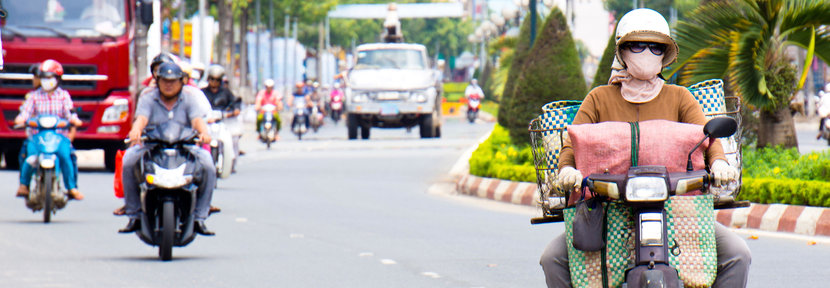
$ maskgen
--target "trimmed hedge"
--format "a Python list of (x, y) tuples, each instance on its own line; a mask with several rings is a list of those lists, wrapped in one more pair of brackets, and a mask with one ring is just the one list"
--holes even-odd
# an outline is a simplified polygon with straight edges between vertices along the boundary
[(755, 178), (790, 179), (825, 181), (830, 181), (830, 152), (823, 152), (819, 153), (815, 152), (801, 155), (796, 148), (767, 147), (759, 149), (743, 149), (743, 177)]
[(533, 157), (529, 146), (517, 146), (512, 144), (508, 131), (502, 127), (496, 124), (489, 138), (485, 141), (481, 143), (473, 153), (469, 161), (470, 167), (470, 174), (478, 176), (525, 182), (535, 182), (536, 178), (535, 169), (533, 165)]
[(756, 203), (771, 204), (778, 203), (783, 204), (800, 205), (824, 207), (830, 207), (830, 182), (810, 180), (788, 179), (752, 178), (743, 178), (743, 183), (739, 197), (742, 200), (748, 200)]

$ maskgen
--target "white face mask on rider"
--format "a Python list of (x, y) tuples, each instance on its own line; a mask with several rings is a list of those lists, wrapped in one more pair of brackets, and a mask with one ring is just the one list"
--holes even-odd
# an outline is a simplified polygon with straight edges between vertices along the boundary
[(50, 78), (41, 78), (40, 81), (41, 87), (46, 91), (52, 91), (57, 87), (58, 81), (57, 79), (53, 77), (48, 77)]
[(613, 72), (610, 80), (611, 84), (621, 84), (621, 93), (624, 99), (631, 103), (645, 103), (650, 101), (657, 97), (660, 92), (665, 81), (656, 76), (662, 71), (662, 61), (663, 55), (655, 55), (648, 49), (638, 53), (634, 53), (628, 49), (622, 49), (622, 58), (627, 67), (623, 70)]

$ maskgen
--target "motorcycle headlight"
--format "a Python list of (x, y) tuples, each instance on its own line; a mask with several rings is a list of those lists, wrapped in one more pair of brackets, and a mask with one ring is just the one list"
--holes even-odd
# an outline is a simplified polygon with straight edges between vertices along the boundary
[(153, 164), (155, 174), (147, 174), (146, 179), (147, 183), (160, 187), (169, 189), (178, 188), (191, 183), (193, 179), (192, 175), (183, 175), (187, 164), (185, 164), (173, 169), (166, 169), (161, 167), (156, 164)]
[(106, 108), (101, 119), (101, 123), (111, 123), (122, 122), (126, 121), (129, 115), (129, 103), (127, 99), (118, 99), (113, 102), (112, 106)]
[(55, 167), (55, 160), (56, 156), (54, 155), (39, 155), (39, 159), (38, 160), (40, 167), (44, 168), (45, 169), (51, 169)]
[(626, 193), (625, 191), (626, 201), (637, 202), (665, 201), (668, 197), (668, 187), (665, 179), (661, 177), (634, 177), (629, 179), (626, 185)]

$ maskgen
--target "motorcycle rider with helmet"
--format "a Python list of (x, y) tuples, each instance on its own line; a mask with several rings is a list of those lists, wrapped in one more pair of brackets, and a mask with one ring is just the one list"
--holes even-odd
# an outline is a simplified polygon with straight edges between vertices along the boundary
[[(274, 87), (275, 83), (272, 79), (266, 79), (264, 82), (265, 89), (258, 92), (256, 96), (255, 104), (254, 108), (257, 113), (256, 131), (259, 131), (264, 117), (261, 110), (264, 105), (270, 104), (275, 106), (277, 108), (273, 112), (273, 116), (276, 122), (276, 128), (278, 133), (282, 125), (281, 124), (279, 113), (283, 109), (282, 96)], [(275, 135), (277, 141), (279, 139), (279, 134)]]
[[(573, 125), (611, 121), (628, 122), (660, 119), (702, 125), (707, 122), (699, 104), (685, 87), (666, 84), (660, 75), (661, 70), (676, 60), (679, 48), (670, 35), (670, 28), (663, 16), (651, 9), (637, 9), (629, 12), (621, 18), (617, 26), (616, 43), (616, 64), (608, 85), (597, 87), (590, 92), (582, 103), (573, 121)], [(717, 275), (713, 287), (746, 287), (751, 257), (750, 250), (743, 239), (719, 223), (714, 223), (717, 245)], [(570, 287), (571, 283), (565, 235), (561, 234), (552, 240), (547, 246), (540, 259), (548, 287)], [(569, 138), (566, 138), (559, 158), (560, 168), (557, 185), (567, 190), (580, 188), (583, 176), (579, 170), (575, 169), (574, 152)], [(717, 186), (736, 179), (739, 172), (727, 164), (721, 144), (717, 141), (706, 150), (707, 161)]]
[[(144, 129), (149, 125), (156, 125), (169, 121), (175, 121), (182, 125), (197, 130), (201, 143), (209, 143), (211, 139), (206, 125), (194, 95), (183, 91), (185, 85), (183, 72), (176, 63), (165, 62), (158, 66), (155, 80), (158, 85), (150, 91), (142, 94), (136, 106), (136, 118), (129, 133), (131, 147), (126, 150), (123, 159), (123, 169), (122, 174), (126, 214), (130, 218), (128, 224), (118, 232), (125, 233), (137, 231), (140, 227), (140, 207), (141, 203), (136, 170), (140, 159), (147, 151), (147, 147), (142, 145), (140, 140)], [(216, 177), (212, 159), (209, 153), (203, 149), (196, 147), (191, 147), (191, 153), (197, 158), (201, 170), (198, 179), (194, 179), (198, 186), (195, 212), (195, 232), (204, 235), (215, 235), (205, 226), (205, 221), (208, 215)]]
[[(295, 108), (293, 103), (300, 98), (304, 99), (306, 112), (310, 116), (312, 109), (312, 105), (310, 93), (306, 88), (307, 85), (302, 82), (297, 82), (295, 85), (295, 89), (292, 95), (293, 97), (289, 99), (289, 106), (292, 110)], [(306, 127), (310, 127), (310, 121), (308, 117), (305, 117), (305, 123)], [(296, 116), (292, 119), (291, 128), (296, 124)]]
[(485, 95), (482, 89), (478, 84), (477, 79), (473, 78), (470, 82), (470, 83), (465, 89), (465, 98), (468, 98), (473, 95), (479, 95), (481, 100), (483, 100)]
[[(20, 112), (14, 121), (16, 126), (22, 126), (29, 118), (40, 115), (53, 115), (68, 120), (73, 126), (78, 126), (83, 123), (73, 111), (73, 102), (68, 92), (59, 87), (63, 71), (62, 65), (55, 60), (49, 59), (41, 63), (37, 71), (37, 78), (39, 78), (40, 88), (30, 92), (21, 107)], [(77, 167), (75, 162), (72, 158), (73, 150), (70, 139), (62, 135), (62, 141), (56, 153), (58, 159), (65, 186), (68, 190), (69, 199), (82, 200), (85, 196), (77, 189)], [(20, 163), (20, 185), (17, 192), (17, 197), (27, 197), (29, 193), (28, 186), (35, 171), (28, 159), (38, 154), (36, 143), (27, 140), (24, 146), (26, 159)]]
[[(213, 110), (219, 110), (229, 112), (231, 112), (231, 117), (235, 117), (239, 115), (241, 111), (241, 98), (235, 96), (226, 85), (223, 85), (223, 78), (225, 75), (225, 69), (219, 65), (214, 64), (209, 66), (207, 71), (208, 87), (202, 89), (202, 91), (206, 96)], [(234, 152), (237, 157), (240, 155), (238, 142), (242, 135), (233, 135), (233, 144)], [(235, 167), (236, 161), (234, 159), (233, 167)]]

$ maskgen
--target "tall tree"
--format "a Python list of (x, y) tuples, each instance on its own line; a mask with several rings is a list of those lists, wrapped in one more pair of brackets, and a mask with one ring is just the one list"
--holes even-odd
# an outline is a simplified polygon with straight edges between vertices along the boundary
[[(826, 28), (830, 21), (830, 1), (798, 0), (732, 0), (728, 1), (713, 1), (695, 10), (686, 21), (679, 22), (676, 31), (676, 38), (680, 48), (678, 62), (666, 77), (670, 77), (682, 68), (680, 83), (684, 85), (711, 78), (723, 78), (727, 80), (727, 87), (742, 98), (743, 102), (760, 109), (760, 124), (758, 134), (758, 146), (783, 145), (789, 147), (797, 146), (793, 121), (788, 106), (795, 89), (801, 87), (814, 54), (826, 63), (830, 62), (830, 32)], [(791, 66), (785, 50), (792, 45), (806, 49), (808, 56), (803, 68), (801, 81), (794, 83), (795, 67)]]
[(504, 84), (498, 111), (498, 123), (507, 128), (511, 115), (505, 111), (513, 104), (514, 89), (517, 81), (523, 68), (527, 57), (530, 53), (531, 48), (529, 40), (530, 38), (530, 21), (526, 16), (521, 25), (519, 34), (512, 57), (510, 67), (507, 73), (507, 78)]
[(566, 18), (560, 9), (554, 8), (548, 17), (522, 68), (521, 73), (517, 81), (513, 95), (505, 111), (507, 115), (505, 119), (512, 141), (518, 144), (529, 143), (528, 123), (541, 113), (541, 108), (544, 104), (557, 100), (579, 100), (584, 99), (587, 86), (584, 79), (575, 43), (567, 25)]
[(613, 63), (615, 56), (616, 47), (615, 36), (616, 33), (614, 33), (610, 36), (603, 54), (599, 62), (596, 73), (593, 80), (591, 87), (592, 88), (607, 84), (611, 74), (611, 67)]

